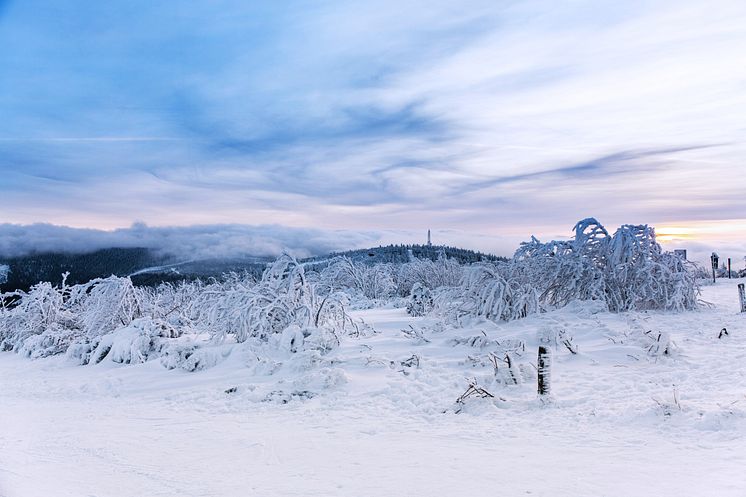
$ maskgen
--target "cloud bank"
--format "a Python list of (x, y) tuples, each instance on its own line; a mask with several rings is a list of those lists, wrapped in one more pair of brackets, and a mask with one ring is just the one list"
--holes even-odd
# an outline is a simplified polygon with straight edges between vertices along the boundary
[(328, 253), (333, 251), (370, 246), (381, 239), (380, 234), (372, 233), (291, 228), (273, 225), (258, 226), (238, 225), (200, 225), (184, 227), (149, 227), (141, 223), (137, 223), (128, 228), (109, 231), (75, 228), (45, 224), (24, 225), (0, 224), (0, 256), (9, 257), (45, 252), (84, 253), (106, 248), (147, 248), (185, 260), (221, 258), (237, 258), (253, 256), (278, 256), (285, 250), (299, 257)]
[[(299, 257), (323, 255), (333, 252), (391, 244), (412, 243), (425, 243), (426, 232), (396, 231), (358, 231), (293, 228), (276, 225), (253, 226), (247, 225), (206, 225), (163, 227), (151, 227), (141, 223), (137, 223), (128, 228), (109, 231), (77, 228), (46, 224), (23, 225), (0, 224), (0, 257), (11, 257), (48, 252), (85, 253), (107, 248), (149, 248), (165, 255), (173, 256), (181, 260), (239, 258), (262, 256), (276, 257), (285, 251)], [(517, 246), (517, 241), (513, 239), (469, 234), (455, 230), (433, 231), (433, 239), (436, 244), (476, 247), (503, 255), (511, 255)]]
[[(295, 228), (277, 225), (252, 226), (235, 224), (155, 227), (136, 222), (131, 227), (107, 231), (46, 224), (21, 225), (13, 224), (0, 224), (0, 259), (49, 252), (86, 253), (107, 248), (148, 248), (181, 261), (211, 259), (237, 259), (251, 257), (276, 257), (285, 251), (299, 258), (389, 244), (425, 244), (427, 231), (399, 230), (360, 231)], [(521, 242), (529, 239), (532, 234), (537, 235), (544, 241), (555, 239), (568, 239), (572, 236), (571, 225), (564, 230), (556, 232), (525, 231), (521, 234), (499, 236), (473, 233), (456, 229), (433, 229), (432, 234), (433, 244), (455, 246), (510, 257)], [(718, 234), (724, 241), (715, 245), (682, 236), (660, 236), (665, 251), (687, 247), (690, 260), (706, 264), (712, 251), (717, 250), (723, 259), (732, 258), (735, 269), (742, 269), (746, 253), (746, 244), (738, 233), (727, 233), (727, 224)], [(606, 225), (611, 233), (617, 226)]]

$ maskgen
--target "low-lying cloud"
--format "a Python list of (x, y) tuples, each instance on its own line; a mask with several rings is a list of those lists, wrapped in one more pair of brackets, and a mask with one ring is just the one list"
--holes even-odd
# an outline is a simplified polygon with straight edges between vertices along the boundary
[(139, 247), (152, 249), (161, 253), (184, 259), (237, 258), (252, 256), (277, 256), (285, 250), (299, 257), (328, 253), (334, 251), (369, 246), (378, 242), (381, 237), (378, 233), (293, 228), (273, 225), (254, 226), (233, 224), (172, 227), (150, 227), (141, 223), (135, 223), (131, 227), (109, 231), (77, 228), (47, 224), (18, 225), (12, 224), (0, 224), (0, 256), (9, 257), (48, 252), (84, 253), (106, 248), (128, 248)]
[[(146, 248), (180, 260), (225, 259), (253, 257), (275, 257), (286, 251), (298, 257), (322, 255), (334, 252), (392, 244), (413, 244), (426, 242), (426, 230), (336, 230), (292, 227), (276, 225), (219, 224), (157, 227), (135, 222), (131, 227), (108, 231), (47, 224), (0, 224), (0, 259), (47, 252), (87, 253), (106, 248)], [(572, 225), (562, 232), (554, 232), (538, 226), (536, 232), (527, 226), (524, 232), (500, 235), (475, 233), (454, 229), (432, 229), (433, 244), (455, 246), (510, 257), (520, 243), (534, 234), (544, 241), (570, 238)], [(706, 264), (711, 251), (718, 251), (723, 259), (733, 258), (734, 268), (741, 268), (746, 254), (746, 243), (736, 234), (717, 236), (723, 240), (717, 243), (704, 239), (670, 239), (663, 237), (661, 241), (665, 250), (688, 248), (690, 259)], [(610, 224), (606, 228), (612, 232), (618, 227)]]
[[(360, 231), (299, 228), (276, 225), (247, 225), (233, 224), (154, 227), (136, 222), (131, 227), (109, 231), (77, 228), (48, 224), (0, 224), (0, 258), (50, 252), (85, 253), (107, 248), (146, 248), (183, 260), (241, 258), (256, 256), (275, 257), (285, 252), (301, 257), (323, 255), (333, 252), (393, 244), (426, 243), (426, 231), (400, 230)], [(521, 237), (480, 235), (449, 229), (432, 231), (433, 244), (456, 246), (507, 256), (512, 254), (520, 241)]]

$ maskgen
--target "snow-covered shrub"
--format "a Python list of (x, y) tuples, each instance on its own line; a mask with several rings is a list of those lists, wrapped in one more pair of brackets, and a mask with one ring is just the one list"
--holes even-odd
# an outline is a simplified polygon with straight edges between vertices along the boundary
[(224, 344), (199, 346), (193, 343), (174, 343), (164, 348), (160, 356), (160, 362), (167, 369), (181, 369), (191, 372), (207, 369), (217, 365), (230, 355), (231, 351), (230, 345), (224, 345)]
[(623, 225), (611, 236), (597, 220), (590, 218), (579, 222), (574, 229), (575, 235), (572, 240), (542, 243), (534, 237), (520, 246), (512, 260), (506, 263), (482, 263), (466, 268), (461, 286), (437, 292), (436, 305), (437, 311), (451, 321), (458, 321), (465, 316), (477, 316), (497, 321), (517, 319), (533, 313), (565, 306), (576, 300), (594, 300), (604, 302), (608, 310), (615, 312), (631, 310), (664, 310), (681, 311), (697, 307), (699, 290), (694, 266), (671, 253), (663, 252), (656, 240), (654, 230), (646, 225)]
[(646, 225), (640, 226), (623, 225), (611, 238), (606, 259), (606, 300), (610, 310), (614, 311), (658, 309), (679, 311), (692, 309), (697, 306), (699, 289), (697, 285), (695, 272), (688, 267), (686, 261), (671, 253), (664, 253), (655, 239), (655, 231)]
[(570, 241), (552, 241), (548, 243), (542, 243), (533, 236), (529, 242), (522, 243), (515, 255), (513, 261), (514, 270), (521, 272), (540, 293), (539, 299), (543, 305), (552, 308), (562, 307), (574, 300), (601, 300), (605, 298), (605, 283), (603, 273), (603, 266), (605, 259), (605, 248), (609, 233), (593, 219), (587, 219), (578, 223), (575, 227), (575, 238)]
[(168, 370), (179, 368), (190, 370), (189, 368), (185, 367), (187, 361), (194, 353), (198, 349), (195, 343), (180, 343), (176, 342), (164, 347), (160, 357), (160, 362)]
[[(165, 366), (196, 370), (213, 365), (223, 358), (223, 342), (228, 348), (235, 342), (245, 342), (250, 339), (265, 343), (272, 337), (296, 336), (298, 345), (292, 339), (287, 348), (293, 353), (301, 350), (324, 354), (338, 345), (341, 334), (355, 330), (356, 326), (347, 313), (348, 295), (308, 280), (303, 265), (285, 254), (268, 267), (260, 282), (246, 275), (230, 274), (220, 281), (182, 283), (147, 289), (135, 287), (129, 278), (109, 277), (74, 286), (66, 286), (65, 279), (59, 288), (45, 282), (35, 286), (28, 292), (16, 292), (0, 295), (0, 349), (16, 351), (33, 358), (66, 352), (69, 359), (80, 364), (98, 363), (104, 360), (127, 364), (139, 363), (161, 355)], [(207, 333), (212, 339), (212, 345), (191, 345), (177, 338), (186, 333), (193, 334)]]
[(396, 289), (390, 264), (381, 264), (369, 265), (355, 262), (347, 257), (339, 257), (320, 273), (322, 281), (325, 285), (334, 290), (349, 289), (368, 299), (384, 299), (392, 296)]
[(151, 357), (160, 353), (169, 338), (175, 338), (177, 332), (170, 326), (162, 322), (157, 322), (149, 318), (140, 318), (133, 321), (127, 326), (96, 338), (91, 344), (91, 350), (88, 362), (92, 364), (100, 363), (105, 359), (116, 363), (127, 364), (137, 364), (146, 362)]
[(303, 346), (305, 350), (310, 350), (317, 351), (322, 354), (325, 354), (336, 348), (340, 345), (340, 338), (335, 332), (334, 328), (326, 327), (320, 328), (314, 327), (310, 327), (303, 330), (304, 339)]
[(393, 272), (397, 291), (400, 296), (406, 296), (411, 294), (415, 285), (434, 290), (443, 287), (455, 287), (460, 283), (464, 273), (464, 267), (455, 260), (447, 258), (442, 252), (437, 260), (412, 258), (409, 262), (399, 265), (398, 271)]
[(435, 306), (438, 312), (450, 321), (458, 321), (465, 316), (475, 316), (497, 321), (508, 321), (524, 317), (531, 313), (537, 312), (539, 308), (538, 294), (532, 286), (517, 276), (508, 263), (480, 263), (469, 267), (466, 271), (461, 286), (439, 292), (435, 299)]
[(129, 324), (142, 313), (141, 309), (142, 291), (134, 287), (129, 279), (114, 277), (94, 280), (82, 285), (67, 286), (65, 273), (61, 286), (54, 286), (49, 283), (41, 283), (34, 286), (27, 292), (16, 292), (0, 295), (0, 300), (11, 304), (0, 309), (0, 349), (20, 352), (29, 357), (39, 357), (64, 352), (73, 341), (87, 342), (94, 337), (102, 335)]
[(35, 359), (64, 353), (68, 348), (79, 336), (78, 332), (61, 328), (57, 323), (53, 323), (52, 325), (40, 334), (35, 334), (26, 338), (18, 349), (18, 353), (28, 358)]
[(414, 284), (409, 300), (407, 303), (407, 312), (412, 316), (423, 316), (431, 310), (433, 306), (433, 299), (432, 294), (429, 288), (422, 286), (419, 282)]
[(574, 338), (565, 328), (557, 326), (541, 328), (537, 334), (537, 338), (540, 343), (554, 346), (556, 348), (562, 345), (570, 352), (573, 354), (578, 354), (578, 346), (574, 342)]
[(185, 326), (190, 327), (197, 316), (200, 305), (204, 303), (202, 296), (214, 288), (226, 287), (227, 283), (220, 284), (216, 283), (206, 284), (197, 279), (197, 281), (183, 282), (176, 284), (165, 283), (153, 288), (141, 288), (141, 303), (143, 315), (147, 315), (178, 327)]
[(309, 325), (313, 319), (315, 298), (313, 289), (307, 280), (303, 266), (289, 255), (284, 255), (265, 270), (261, 281), (255, 286), (241, 289), (227, 294), (222, 302), (224, 317), (239, 343), (251, 337), (266, 338), (271, 335), (281, 333), (292, 324)]
[(296, 325), (292, 325), (285, 329), (282, 333), (277, 335), (274, 337), (277, 348), (284, 351), (295, 353), (303, 349), (304, 339), (304, 334), (300, 327)]
[(69, 298), (69, 306), (75, 310), (79, 324), (87, 336), (91, 337), (105, 334), (120, 327), (129, 325), (133, 320), (142, 316), (144, 295), (142, 290), (136, 288), (128, 277), (123, 278), (113, 276), (103, 279), (95, 279), (83, 285), (71, 286)]
[(686, 310), (696, 308), (698, 291), (694, 266), (671, 253), (663, 252), (656, 240), (654, 229), (646, 225), (623, 225), (611, 237), (604, 227), (594, 219), (590, 218), (579, 222), (575, 227), (575, 238), (569, 241), (554, 241), (544, 244), (533, 238), (518, 249), (512, 263), (528, 272), (532, 282), (541, 293), (541, 304), (549, 308), (565, 306), (572, 300), (604, 300), (610, 311), (617, 312), (635, 309)]
[[(35, 285), (27, 292), (16, 292), (0, 295), (0, 299), (9, 299), (14, 301), (14, 305), (9, 308), (3, 307), (0, 322), (0, 350), (9, 350), (18, 351), (29, 338), (43, 333), (59, 323), (69, 324), (72, 316), (65, 308), (65, 287), (61, 288), (54, 287), (49, 283), (40, 283)], [(24, 354), (31, 355), (27, 346), (26, 347)]]
[(343, 292), (334, 292), (325, 294), (323, 297), (317, 297), (314, 309), (314, 313), (312, 327), (324, 327), (341, 333), (346, 332), (359, 331), (359, 327), (353, 322), (347, 311), (350, 304), (348, 295)]
[(260, 281), (256, 283), (239, 280), (233, 282), (232, 286), (225, 288), (206, 288), (203, 294), (203, 301), (196, 312), (196, 326), (212, 334), (216, 342), (221, 342), (230, 334), (238, 342), (243, 342), (252, 337), (267, 341), (271, 336), (281, 334), (291, 327), (297, 327), (301, 329), (322, 328), (343, 332), (354, 325), (345, 311), (345, 294), (328, 290), (323, 297), (318, 297), (316, 285), (312, 284), (302, 265), (289, 255), (284, 255), (267, 268)]
[(65, 351), (65, 355), (68, 361), (72, 362), (78, 365), (85, 365), (90, 362), (91, 354), (98, 344), (99, 338), (97, 338), (92, 341), (82, 336), (81, 338), (71, 343)]
[(291, 325), (281, 333), (271, 337), (269, 341), (269, 346), (274, 350), (284, 353), (295, 354), (300, 352), (311, 351), (316, 352), (322, 355), (327, 353), (339, 346), (340, 343), (339, 338), (333, 329), (327, 328), (306, 327), (302, 328), (296, 325)]

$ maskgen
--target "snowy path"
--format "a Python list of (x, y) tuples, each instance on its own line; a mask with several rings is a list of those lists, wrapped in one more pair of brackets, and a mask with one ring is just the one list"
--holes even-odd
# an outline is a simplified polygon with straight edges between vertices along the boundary
[[(615, 315), (570, 309), (484, 330), (491, 337), (523, 339), (534, 351), (536, 331), (551, 324), (572, 329), (581, 354), (573, 355), (561, 348), (555, 349), (554, 405), (540, 406), (530, 381), (517, 385), (486, 384), (490, 391), (508, 400), (502, 404), (475, 402), (461, 414), (443, 413), (464, 390), (469, 375), (487, 382), (490, 370), (465, 359), (482, 353), (474, 347), (449, 345), (455, 335), (475, 335), (485, 327), (431, 334), (431, 343), (419, 344), (398, 332), (409, 323), (420, 324), (394, 308), (360, 313), (380, 334), (345, 342), (332, 356), (346, 380), (309, 400), (294, 400), (286, 404), (257, 401), (258, 392), (309, 383), (314, 388), (323, 377), (291, 372), (254, 378), (237, 357), (199, 374), (164, 370), (156, 361), (133, 367), (70, 367), (59, 358), (30, 361), (9, 353), (0, 354), (0, 497), (91, 496), (269, 496), (508, 495), (561, 496), (695, 495), (746, 496), (746, 316), (738, 315), (734, 283), (726, 282), (705, 289), (704, 299), (717, 303), (715, 308), (694, 313)], [(646, 338), (636, 328), (669, 332), (678, 346), (677, 356), (652, 360), (646, 356)], [(421, 357), (421, 367), (407, 370), (397, 364), (414, 353)], [(732, 334), (722, 341), (715, 336), (724, 325)], [(680, 395), (681, 411), (673, 405), (673, 389)], [(240, 388), (236, 394), (223, 393), (232, 385)], [(667, 414), (652, 398), (671, 407)]]

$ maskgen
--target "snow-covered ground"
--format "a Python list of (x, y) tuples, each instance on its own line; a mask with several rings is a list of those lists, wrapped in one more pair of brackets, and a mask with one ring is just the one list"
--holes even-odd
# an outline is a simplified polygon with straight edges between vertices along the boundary
[[(739, 314), (735, 279), (704, 288), (703, 298), (714, 307), (681, 314), (660, 312), (611, 314), (588, 302), (498, 326), (484, 321), (462, 329), (443, 329), (431, 318), (409, 318), (401, 308), (361, 311), (355, 314), (371, 326), (358, 337), (345, 337), (340, 347), (315, 363), (301, 353), (259, 363), (238, 346), (216, 367), (195, 373), (164, 369), (157, 359), (140, 365), (71, 365), (61, 356), (31, 361), (11, 353), (0, 353), (0, 497), (87, 496), (380, 496), (501, 495), (564, 496), (745, 496), (746, 487), (746, 315)], [(542, 340), (550, 339), (553, 356), (551, 401), (536, 399), (536, 350)], [(496, 397), (454, 403), (472, 381)], [(511, 350), (512, 374), (502, 359)], [(570, 338), (577, 355), (560, 342)], [(495, 375), (490, 353), (498, 360)], [(722, 327), (730, 334), (718, 339)]]

